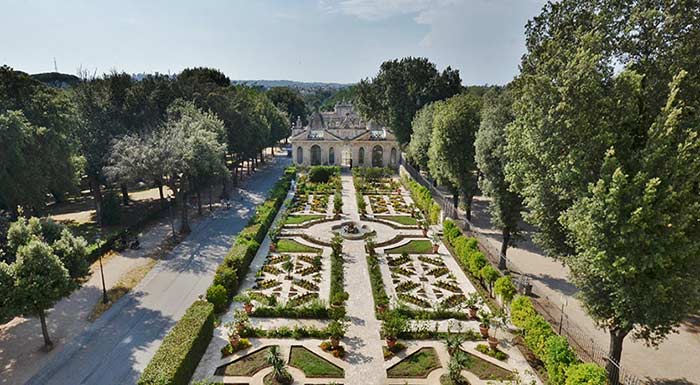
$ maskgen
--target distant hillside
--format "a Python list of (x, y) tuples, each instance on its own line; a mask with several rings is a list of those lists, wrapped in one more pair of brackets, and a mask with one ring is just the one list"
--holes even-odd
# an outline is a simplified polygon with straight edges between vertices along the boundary
[(52, 87), (61, 88), (73, 87), (81, 81), (77, 76), (73, 75), (55, 72), (49, 72), (47, 73), (43, 73), (33, 74), (29, 76), (48, 85)]
[(275, 87), (286, 87), (298, 89), (303, 89), (307, 90), (312, 89), (324, 89), (337, 90), (352, 86), (350, 84), (315, 82), (303, 82), (287, 80), (233, 80), (232, 83), (237, 84), (245, 84), (251, 86), (258, 86), (267, 89)]

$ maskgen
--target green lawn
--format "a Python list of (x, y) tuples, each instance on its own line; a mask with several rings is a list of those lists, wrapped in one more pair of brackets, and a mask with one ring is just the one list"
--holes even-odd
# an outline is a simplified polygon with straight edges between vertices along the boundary
[(513, 373), (478, 357), (472, 354), (468, 353), (469, 361), (466, 370), (467, 370), (475, 375), (480, 379), (485, 380), (490, 380), (505, 381), (513, 379)]
[(409, 254), (427, 254), (432, 253), (432, 242), (429, 240), (411, 240), (411, 241), (401, 246), (384, 251), (389, 254), (400, 254), (406, 252)]
[(322, 377), (325, 378), (344, 378), (344, 370), (319, 356), (305, 348), (301, 346), (292, 346), (291, 351), (289, 365), (300, 369), (307, 377), (314, 378)]
[(285, 224), (295, 225), (297, 224), (301, 224), (305, 222), (321, 219), (325, 218), (325, 216), (323, 215), (290, 215), (285, 219)]
[(270, 347), (266, 347), (241, 358), (227, 365), (217, 368), (215, 373), (216, 375), (237, 376), (252, 376), (259, 371), (268, 366), (269, 366), (266, 361), (266, 356)]
[(295, 240), (291, 239), (280, 239), (277, 244), (277, 251), (281, 253), (312, 253), (316, 254), (321, 252), (321, 250), (317, 248), (311, 247), (300, 243)]
[(428, 347), (424, 347), (415, 352), (387, 370), (387, 374), (389, 378), (426, 378), (432, 371), (441, 367), (441, 365), (437, 354), (434, 348)]
[(410, 226), (417, 225), (418, 223), (416, 219), (410, 216), (395, 216), (381, 215), (377, 215), (375, 218), (389, 221), (400, 224), (401, 225)]

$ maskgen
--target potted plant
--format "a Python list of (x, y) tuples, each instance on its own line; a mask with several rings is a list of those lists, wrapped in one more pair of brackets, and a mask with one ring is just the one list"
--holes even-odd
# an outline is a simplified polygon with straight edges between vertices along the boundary
[(497, 332), (507, 324), (506, 314), (502, 310), (493, 315), (489, 325), (493, 326), (494, 330), (493, 336), (488, 336), (488, 343), (491, 350), (495, 352), (497, 349), (499, 342), (497, 338)]
[(271, 373), (276, 381), (281, 384), (288, 384), (292, 383), (293, 379), (290, 373), (286, 369), (284, 360), (281, 356), (279, 350), (279, 346), (274, 345), (270, 347), (266, 356), (266, 363), (273, 368)]
[(338, 348), (340, 341), (345, 335), (347, 328), (345, 324), (337, 320), (334, 320), (329, 323), (327, 327), (327, 331), (329, 334), (331, 345), (334, 349)]
[(249, 325), (250, 319), (248, 313), (239, 309), (234, 312), (234, 316), (233, 325), (239, 336)]
[(419, 222), (419, 226), (421, 227), (422, 233), (424, 237), (427, 236), (429, 225), (427, 221), (428, 220), (422, 219)]
[(431, 234), (430, 238), (432, 242), (432, 248), (433, 254), (437, 254), (439, 249), (440, 243), (440, 238), (436, 233), (432, 233), (434, 234)]
[(248, 292), (244, 292), (234, 297), (234, 301), (243, 303), (245, 312), (248, 314), (251, 314), (253, 309), (252, 297), (251, 296)]
[(489, 337), (489, 330), (491, 321), (493, 318), (493, 314), (487, 311), (483, 310), (482, 310), (480, 311), (479, 312), (479, 329), (482, 336), (482, 337), (487, 338)]
[(408, 325), (408, 321), (402, 316), (396, 312), (390, 312), (384, 319), (381, 330), (382, 334), (386, 341), (388, 349), (393, 349), (396, 344), (399, 335), (406, 331)]
[(272, 252), (276, 252), (277, 248), (277, 243), (279, 235), (281, 231), (281, 229), (279, 225), (274, 225), (269, 231), (269, 235), (271, 242), (269, 246), (269, 251)]
[(376, 306), (377, 311), (380, 315), (385, 313), (388, 308), (388, 303), (387, 303), (384, 301), (378, 301), (378, 302)]
[(470, 319), (477, 319), (477, 312), (481, 303), (481, 299), (477, 292), (471, 292), (466, 298), (464, 304), (468, 308), (469, 314)]

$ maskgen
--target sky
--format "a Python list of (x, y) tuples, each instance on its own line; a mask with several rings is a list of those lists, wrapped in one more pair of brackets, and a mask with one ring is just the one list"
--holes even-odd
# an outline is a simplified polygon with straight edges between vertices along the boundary
[(382, 61), (407, 56), (427, 57), (441, 69), (450, 66), (459, 70), (464, 84), (506, 84), (517, 74), (520, 58), (524, 51), (524, 25), (539, 12), (545, 0), (200, 0), (196, 1), (162, 0), (81, 1), (71, 0), (0, 0), (0, 63), (30, 73), (54, 71), (54, 58), (59, 72), (74, 74), (82, 70), (99, 74), (115, 70), (130, 73), (176, 73), (187, 67), (202, 66), (217, 68), (234, 80), (264, 79), (353, 83), (376, 74)]

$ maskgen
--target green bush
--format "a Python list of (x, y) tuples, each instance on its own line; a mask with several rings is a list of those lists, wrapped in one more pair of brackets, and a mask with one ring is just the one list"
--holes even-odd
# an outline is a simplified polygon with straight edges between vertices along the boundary
[(460, 235), (454, 239), (453, 244), (454, 249), (457, 254), (462, 260), (466, 260), (472, 252), (478, 251), (478, 244), (475, 238), (470, 238)]
[(524, 337), (526, 344), (533, 352), (537, 357), (544, 357), (546, 352), (546, 348), (545, 344), (548, 338), (555, 335), (555, 334), (550, 324), (540, 315), (536, 315), (536, 316), (529, 318), (525, 326), (525, 337)]
[(237, 270), (229, 266), (224, 263), (219, 266), (216, 271), (213, 282), (214, 285), (219, 285), (225, 288), (227, 292), (227, 297), (231, 297), (234, 292), (238, 286), (238, 275)]
[(120, 223), (121, 219), (121, 212), (120, 201), (116, 193), (112, 191), (110, 191), (103, 195), (101, 209), (102, 221), (104, 225), (115, 225)]
[(603, 368), (595, 364), (589, 363), (579, 364), (571, 366), (566, 372), (566, 385), (606, 385), (607, 381), (606, 372)]
[(566, 378), (566, 372), (569, 367), (577, 361), (576, 357), (569, 345), (568, 341), (565, 337), (556, 335), (548, 338), (545, 343), (546, 354), (543, 359), (551, 385), (564, 385)]
[(315, 183), (327, 183), (332, 176), (339, 174), (340, 169), (336, 166), (312, 166), (309, 170), (308, 175), (309, 181)]
[(433, 202), (430, 208), (429, 217), (431, 223), (433, 224), (437, 224), (439, 223), (440, 215), (442, 209), (441, 208), (437, 203)]
[(510, 276), (504, 276), (495, 281), (494, 290), (496, 294), (500, 295), (504, 303), (510, 303), (513, 299), (517, 291), (515, 285), (514, 285)]
[(196, 301), (191, 305), (183, 316), (164, 339), (160, 347), (147, 366), (138, 381), (138, 385), (184, 385), (188, 384), (199, 362), (204, 354), (213, 335), (214, 325), (214, 305), (204, 301)]
[(452, 220), (446, 219), (443, 223), (443, 232), (445, 237), (450, 245), (454, 246), (454, 241), (462, 234), (459, 228)]
[(483, 253), (479, 251), (472, 251), (468, 256), (468, 267), (471, 274), (475, 277), (479, 277), (479, 273), (482, 268), (488, 264), (487, 260)]
[(496, 282), (500, 275), (498, 271), (490, 265), (488, 264), (482, 268), (479, 272), (479, 277), (484, 280), (484, 281), (489, 287)]
[(519, 328), (524, 329), (528, 320), (533, 317), (537, 315), (537, 313), (532, 303), (530, 298), (525, 296), (520, 295), (516, 295), (514, 299), (510, 304), (511, 316), (511, 320), (514, 325)]
[(227, 291), (222, 285), (215, 284), (209, 287), (207, 291), (206, 296), (207, 301), (214, 305), (214, 310), (218, 313), (225, 311), (228, 304)]

